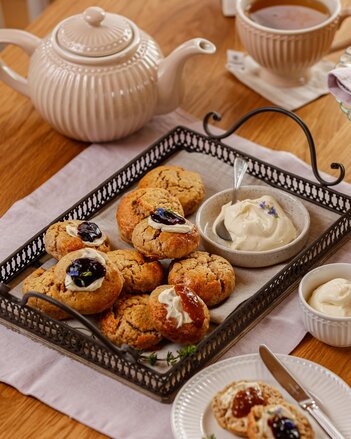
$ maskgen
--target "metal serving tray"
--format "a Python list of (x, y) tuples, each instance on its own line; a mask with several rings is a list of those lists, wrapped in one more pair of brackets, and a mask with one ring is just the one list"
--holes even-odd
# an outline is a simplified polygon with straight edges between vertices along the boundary
[[(207, 155), (232, 166), (236, 156), (244, 157), (248, 162), (248, 173), (259, 180), (338, 214), (337, 220), (309, 246), (302, 251), (250, 298), (233, 311), (225, 321), (219, 325), (197, 345), (196, 353), (182, 359), (167, 371), (162, 373), (137, 360), (132, 351), (114, 348), (104, 342), (104, 338), (97, 339), (88, 336), (61, 321), (57, 321), (26, 305), (9, 293), (9, 286), (16, 281), (25, 269), (40, 266), (45, 255), (44, 235), (47, 227), (41, 231), (0, 264), (0, 323), (41, 342), (97, 370), (140, 390), (161, 401), (170, 402), (181, 385), (195, 373), (221, 355), (291, 292), (305, 273), (315, 266), (319, 265), (351, 236), (351, 197), (332, 190), (328, 186), (337, 182), (327, 183), (318, 175), (313, 140), (306, 126), (293, 114), (284, 112), (296, 121), (304, 130), (310, 146), (313, 170), (320, 184), (307, 180), (226, 145), (221, 140), (233, 132), (247, 120), (258, 112), (273, 111), (285, 112), (274, 107), (267, 107), (248, 114), (223, 135), (217, 136), (212, 135), (207, 124), (211, 117), (219, 121), (219, 116), (209, 112), (204, 121), (204, 127), (209, 137), (181, 126), (176, 127), (108, 179), (53, 222), (70, 219), (88, 219), (125, 191), (151, 169), (162, 164), (166, 159), (181, 150)], [(340, 171), (339, 182), (344, 177), (342, 165), (334, 164)]]

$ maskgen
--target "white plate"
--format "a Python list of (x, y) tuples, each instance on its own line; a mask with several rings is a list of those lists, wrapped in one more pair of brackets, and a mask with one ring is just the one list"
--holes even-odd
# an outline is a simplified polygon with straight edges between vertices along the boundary
[[(204, 369), (187, 382), (179, 392), (173, 404), (171, 416), (173, 436), (177, 439), (200, 439), (214, 434), (217, 439), (231, 439), (239, 437), (221, 428), (217, 423), (212, 413), (211, 406), (211, 401), (214, 395), (232, 381), (243, 379), (254, 380), (262, 380), (277, 387), (282, 393), (286, 400), (294, 404), (297, 404), (290, 396), (274, 379), (257, 354), (252, 354), (232, 358), (218, 362)], [(277, 356), (315, 398), (334, 424), (346, 438), (351, 438), (351, 388), (335, 374), (315, 363), (295, 357), (284, 355)], [(308, 416), (318, 439), (326, 438), (327, 436), (315, 423), (312, 419)]]

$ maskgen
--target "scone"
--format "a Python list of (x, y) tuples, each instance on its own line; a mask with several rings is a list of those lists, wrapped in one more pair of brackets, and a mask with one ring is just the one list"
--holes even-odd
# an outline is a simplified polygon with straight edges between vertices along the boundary
[[(116, 300), (122, 290), (123, 284), (123, 277), (116, 266), (111, 262), (107, 255), (90, 248), (80, 249), (65, 256), (54, 266), (47, 270), (40, 268), (27, 277), (23, 284), (23, 293), (34, 291), (47, 295), (69, 306), (82, 314), (94, 314), (105, 310), (111, 306)], [(36, 298), (32, 298), (27, 302), (30, 306), (34, 307), (56, 319), (61, 319), (69, 317), (69, 315), (45, 301)]]
[(280, 392), (272, 386), (260, 381), (252, 382), (243, 380), (234, 382), (228, 385), (222, 390), (215, 395), (212, 401), (212, 409), (215, 417), (218, 423), (221, 427), (230, 431), (240, 436), (247, 437), (248, 421), (248, 416), (252, 408), (256, 405), (261, 405), (278, 404), (285, 401)]
[(180, 284), (185, 284), (195, 291), (209, 307), (215, 306), (223, 301), (233, 292), (235, 285), (235, 275), (233, 267), (227, 260), (220, 256), (201, 251), (195, 251), (182, 260), (175, 261), (171, 264), (168, 279), (168, 283), (173, 285)]
[(249, 439), (264, 439), (272, 437), (276, 437), (308, 439), (314, 439), (314, 432), (308, 420), (296, 407), (291, 404), (285, 402), (283, 403), (264, 406), (259, 405), (252, 408), (248, 416), (248, 427), (247, 431)]
[(74, 251), (61, 258), (55, 267), (54, 274), (54, 281), (60, 288), (59, 300), (75, 309), (83, 314), (93, 314), (102, 312), (111, 306), (117, 299), (122, 290), (124, 280), (122, 275), (114, 263), (110, 260), (106, 254), (90, 248)]
[(167, 189), (172, 195), (178, 198), (182, 205), (186, 216), (196, 211), (203, 199), (205, 194), (205, 189), (201, 177), (198, 173), (186, 170), (178, 166), (159, 166), (146, 174), (139, 182), (139, 188), (146, 188), (155, 187)]
[(47, 253), (59, 260), (62, 257), (71, 252), (77, 250), (87, 247), (92, 247), (99, 251), (106, 252), (110, 250), (110, 246), (108, 238), (100, 229), (96, 223), (88, 221), (73, 220), (69, 220), (52, 224), (48, 229), (45, 235), (45, 245)]
[(161, 341), (162, 336), (154, 327), (148, 307), (149, 296), (145, 294), (141, 295), (127, 295), (117, 300), (113, 307), (104, 314), (100, 321), (100, 326), (102, 333), (114, 343), (118, 345), (127, 344), (137, 349), (144, 350), (153, 348)]
[(132, 239), (132, 234), (135, 226), (145, 218), (158, 207), (162, 207), (167, 209), (171, 209), (181, 215), (184, 214), (182, 206), (179, 200), (168, 192), (167, 190), (158, 188), (145, 188), (132, 191), (124, 196), (118, 206), (117, 211), (117, 221), (120, 234), (123, 240), (130, 243)]
[(132, 242), (134, 247), (145, 256), (151, 259), (178, 259), (186, 256), (198, 248), (200, 241), (200, 237), (196, 226), (174, 212), (169, 210), (158, 208), (150, 216), (139, 223), (135, 228), (132, 235)]
[(210, 318), (208, 309), (202, 299), (186, 286), (163, 285), (158, 287), (151, 293), (149, 303), (148, 303), (154, 326), (164, 337), (176, 343), (185, 344), (191, 344), (199, 342), (206, 334), (209, 328), (209, 324)]
[[(32, 273), (24, 280), (22, 288), (23, 294), (30, 292), (37, 292), (57, 300), (60, 301), (62, 292), (61, 289), (62, 285), (55, 284), (54, 279), (54, 275), (55, 265), (47, 270), (39, 268)], [(69, 317), (69, 315), (57, 307), (45, 301), (35, 298), (30, 298), (27, 303), (30, 306), (37, 309), (42, 312), (49, 315), (55, 319), (60, 320)]]
[(111, 261), (117, 266), (124, 278), (123, 293), (143, 293), (150, 292), (162, 283), (164, 275), (162, 265), (156, 261), (147, 261), (142, 254), (135, 250), (127, 249), (117, 250), (109, 252), (107, 254)]

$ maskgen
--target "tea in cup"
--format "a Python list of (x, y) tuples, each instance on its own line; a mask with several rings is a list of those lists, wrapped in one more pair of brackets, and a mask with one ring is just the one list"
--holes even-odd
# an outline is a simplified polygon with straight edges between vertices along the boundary
[(319, 61), (329, 52), (336, 32), (344, 19), (351, 15), (351, 9), (341, 10), (340, 0), (237, 0), (237, 27), (241, 41), (250, 56), (263, 67), (261, 75), (267, 81), (278, 86), (294, 86), (303, 84), (308, 80), (310, 68)]

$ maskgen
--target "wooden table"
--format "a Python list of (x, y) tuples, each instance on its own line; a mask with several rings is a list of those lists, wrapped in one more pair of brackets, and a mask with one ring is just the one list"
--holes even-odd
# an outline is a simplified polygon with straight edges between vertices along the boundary
[[(38, 20), (28, 29), (42, 38), (63, 18), (82, 11), (88, 6), (99, 5), (107, 10), (127, 16), (157, 40), (166, 55), (184, 40), (203, 35), (217, 45), (217, 55), (199, 57), (189, 60), (185, 69), (186, 96), (182, 108), (200, 119), (210, 110), (220, 111), (224, 117), (220, 126), (226, 128), (247, 111), (269, 103), (239, 82), (225, 70), (226, 49), (241, 49), (241, 44), (235, 32), (234, 18), (223, 18), (219, 0), (128, 0), (56, 0)], [(67, 139), (56, 132), (38, 115), (29, 100), (0, 83), (0, 216), (15, 202), (30, 193), (54, 174), (85, 148), (85, 144)], [(0, 383), (0, 412), (1, 428), (0, 437), (35, 438), (67, 437), (82, 438), (103, 436), (63, 415), (31, 397), (24, 396), (9, 386)], [(325, 96), (297, 111), (309, 126), (316, 140), (320, 169), (330, 172), (329, 164), (333, 161), (343, 162), (347, 171), (346, 180), (351, 182), (351, 124), (338, 108), (337, 102), (330, 96)], [(239, 134), (273, 149), (290, 151), (309, 163), (309, 154), (305, 138), (291, 121), (276, 115), (262, 115), (241, 128)], [(330, 369), (351, 385), (351, 349), (332, 348), (307, 335), (292, 354), (317, 362)], [(20, 49), (12, 47), (6, 49), (2, 55), (3, 59), (20, 73), (25, 74), (28, 60)], [(351, 20), (344, 24), (341, 33), (345, 36), (351, 29)], [(337, 60), (340, 54), (334, 54), (332, 59)]]

